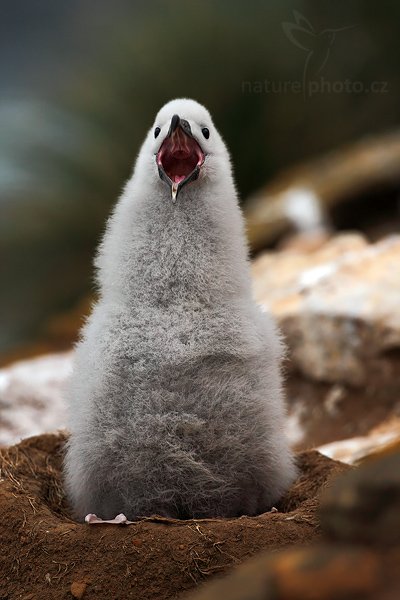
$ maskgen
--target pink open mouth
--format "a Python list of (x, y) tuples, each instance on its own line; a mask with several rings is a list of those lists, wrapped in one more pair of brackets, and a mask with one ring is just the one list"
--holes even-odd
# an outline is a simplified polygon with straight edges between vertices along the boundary
[(204, 161), (205, 156), (200, 146), (193, 136), (186, 134), (183, 129), (178, 126), (173, 133), (165, 138), (157, 154), (156, 160), (159, 170), (169, 179), (172, 190), (176, 193), (178, 189), (190, 181), (197, 179), (200, 169)]

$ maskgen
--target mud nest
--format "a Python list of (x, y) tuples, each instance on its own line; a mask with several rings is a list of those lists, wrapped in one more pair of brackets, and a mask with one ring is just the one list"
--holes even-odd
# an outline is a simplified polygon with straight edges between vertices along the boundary
[(62, 485), (61, 467), (66, 434), (60, 433), (32, 437), (15, 446), (0, 451), (0, 598), (27, 600), (38, 598), (54, 599), (75, 597), (88, 599), (131, 598), (147, 600), (160, 600), (177, 598), (184, 592), (210, 576), (223, 572), (263, 549), (273, 550), (296, 544), (308, 544), (320, 536), (318, 509), (320, 492), (330, 478), (348, 468), (313, 451), (303, 452), (297, 455), (300, 477), (274, 511), (254, 517), (178, 521), (154, 516), (128, 526), (79, 524), (72, 520)]

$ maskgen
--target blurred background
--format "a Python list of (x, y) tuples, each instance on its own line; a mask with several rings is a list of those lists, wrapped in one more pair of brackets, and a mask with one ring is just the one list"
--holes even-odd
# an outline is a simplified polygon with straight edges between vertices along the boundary
[[(0, 267), (1, 292), (0, 363), (38, 352), (70, 346), (93, 294), (92, 257), (104, 227), (105, 220), (129, 174), (140, 145), (160, 106), (173, 97), (193, 97), (208, 107), (231, 152), (238, 188), (249, 223), (249, 234), (253, 252), (279, 245), (292, 227), (358, 228), (374, 238), (399, 227), (400, 147), (397, 128), (399, 116), (400, 3), (394, 1), (350, 0), (346, 2), (287, 0), (205, 0), (201, 2), (168, 1), (88, 0), (11, 2), (2, 0), (0, 26)], [(278, 217), (265, 215), (268, 207), (283, 201), (286, 207), (290, 198), (290, 216), (281, 207)]]

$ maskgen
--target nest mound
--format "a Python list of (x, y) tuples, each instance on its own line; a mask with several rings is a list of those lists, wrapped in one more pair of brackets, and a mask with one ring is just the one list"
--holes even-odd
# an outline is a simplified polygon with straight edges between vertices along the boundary
[(234, 519), (172, 520), (154, 516), (127, 526), (80, 524), (72, 519), (62, 486), (61, 469), (66, 433), (40, 435), (24, 440), (19, 444), (0, 451), (0, 535), (3, 556), (0, 562), (0, 596), (8, 599), (33, 600), (37, 598), (55, 599), (72, 597), (90, 599), (127, 598), (161, 600), (175, 598), (209, 576), (226, 570), (263, 549), (276, 549), (295, 544), (307, 544), (320, 537), (318, 510), (320, 492), (330, 478), (349, 468), (314, 451), (301, 452), (297, 458), (301, 475), (274, 511), (254, 517), (242, 517)]

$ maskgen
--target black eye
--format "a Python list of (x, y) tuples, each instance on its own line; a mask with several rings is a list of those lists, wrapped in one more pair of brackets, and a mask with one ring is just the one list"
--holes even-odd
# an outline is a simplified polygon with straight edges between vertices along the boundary
[(154, 137), (157, 138), (161, 130), (160, 127), (156, 127), (154, 131)]
[(202, 127), (202, 132), (205, 138), (208, 139), (210, 135), (209, 129), (205, 127), (203, 129)]

